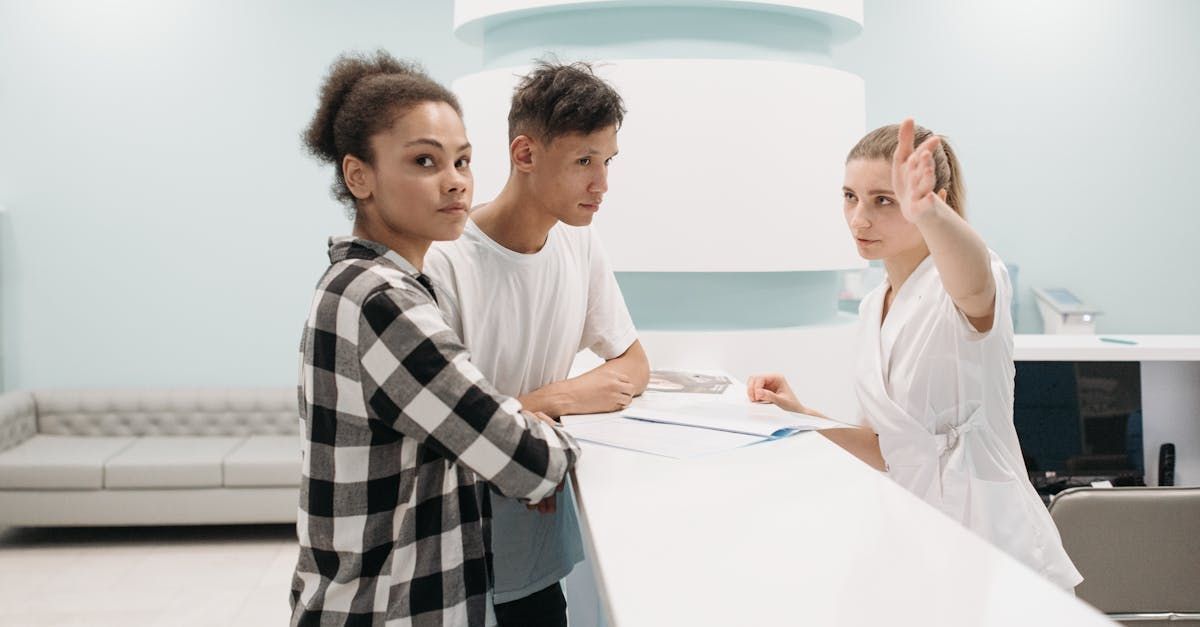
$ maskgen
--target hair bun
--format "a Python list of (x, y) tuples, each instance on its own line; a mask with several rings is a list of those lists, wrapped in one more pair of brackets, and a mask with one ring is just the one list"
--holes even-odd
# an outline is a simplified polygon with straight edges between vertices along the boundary
[(337, 114), (353, 89), (365, 78), (381, 75), (423, 75), (421, 69), (414, 64), (398, 60), (383, 50), (377, 50), (372, 56), (359, 53), (347, 53), (340, 56), (332, 63), (323, 84), (319, 98), (320, 105), (303, 135), (303, 142), (308, 151), (319, 160), (333, 163), (339, 159), (334, 130)]

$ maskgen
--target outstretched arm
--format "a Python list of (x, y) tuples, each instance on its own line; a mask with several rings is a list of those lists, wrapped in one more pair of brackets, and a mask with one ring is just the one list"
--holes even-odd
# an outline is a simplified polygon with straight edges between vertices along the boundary
[(945, 190), (935, 190), (935, 179), (933, 153), (940, 143), (940, 138), (932, 136), (914, 150), (913, 119), (907, 119), (900, 125), (899, 142), (892, 162), (892, 180), (904, 217), (920, 230), (940, 275), (944, 287), (959, 310), (963, 312), (977, 331), (988, 332), (992, 326), (995, 303), (996, 285), (992, 274), (988, 249), (979, 234), (945, 202)]

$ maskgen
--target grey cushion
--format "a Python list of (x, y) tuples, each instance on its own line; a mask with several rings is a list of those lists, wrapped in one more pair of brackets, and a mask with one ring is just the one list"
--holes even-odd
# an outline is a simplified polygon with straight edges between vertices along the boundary
[(30, 393), (18, 391), (14, 391), (0, 395), (0, 452), (9, 449), (33, 436), (36, 431), (36, 422), (34, 400)]
[(169, 488), (222, 487), (223, 459), (246, 438), (240, 437), (165, 437), (149, 436), (138, 439), (129, 447), (105, 463), (105, 487), (111, 489), (134, 488)]
[(38, 432), (57, 435), (158, 436), (201, 435), (209, 436), (270, 435), (298, 434), (297, 392), (295, 388), (262, 388), (232, 389), (214, 388), (210, 389), (120, 389), (35, 391), (33, 395), (36, 404)]
[(224, 459), (224, 486), (229, 487), (252, 487), (299, 486), (301, 470), (301, 444), (298, 436), (250, 436), (236, 449)]
[(101, 489), (104, 485), (104, 468), (106, 461), (133, 445), (136, 439), (131, 437), (83, 437), (36, 435), (21, 444), (0, 454), (0, 488), (13, 489)]

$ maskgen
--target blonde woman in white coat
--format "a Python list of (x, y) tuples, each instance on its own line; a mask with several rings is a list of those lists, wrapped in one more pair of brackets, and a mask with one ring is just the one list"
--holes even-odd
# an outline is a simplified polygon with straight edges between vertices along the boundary
[[(882, 260), (888, 279), (862, 300), (855, 387), (864, 428), (824, 432), (835, 442), (889, 475), (904, 487), (1062, 587), (1072, 590), (1082, 579), (1064, 551), (1057, 530), (1027, 477), (1013, 423), (1013, 328), (1010, 313), (1012, 287), (1004, 264), (963, 218), (963, 188), (958, 160), (945, 140), (908, 120), (870, 132), (852, 149), (847, 159), (843, 191), (845, 217), (860, 254), (868, 260)], [(774, 403), (787, 410), (822, 415), (801, 403), (783, 376), (770, 374), (750, 377), (747, 390), (752, 401)]]

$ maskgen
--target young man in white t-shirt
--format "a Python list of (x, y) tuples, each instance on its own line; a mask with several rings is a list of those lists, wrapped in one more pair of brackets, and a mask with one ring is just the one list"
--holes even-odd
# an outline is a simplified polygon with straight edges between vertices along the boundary
[[(427, 254), (425, 270), (437, 285), (440, 306), (468, 349), (474, 363), (500, 392), (518, 397), (526, 409), (556, 416), (614, 411), (624, 408), (645, 389), (649, 374), (648, 361), (599, 240), (589, 227), (607, 191), (607, 169), (617, 150), (617, 131), (625, 114), (620, 95), (585, 64), (540, 64), (515, 89), (509, 116), (510, 177), (496, 199), (473, 209), (461, 239), (437, 244)], [(560, 582), (584, 556), (570, 490), (532, 510), (514, 500), (492, 497), (496, 613), (502, 627), (566, 626), (566, 606)], [(577, 352), (588, 348), (607, 361), (595, 369), (574, 378), (567, 378)]]

